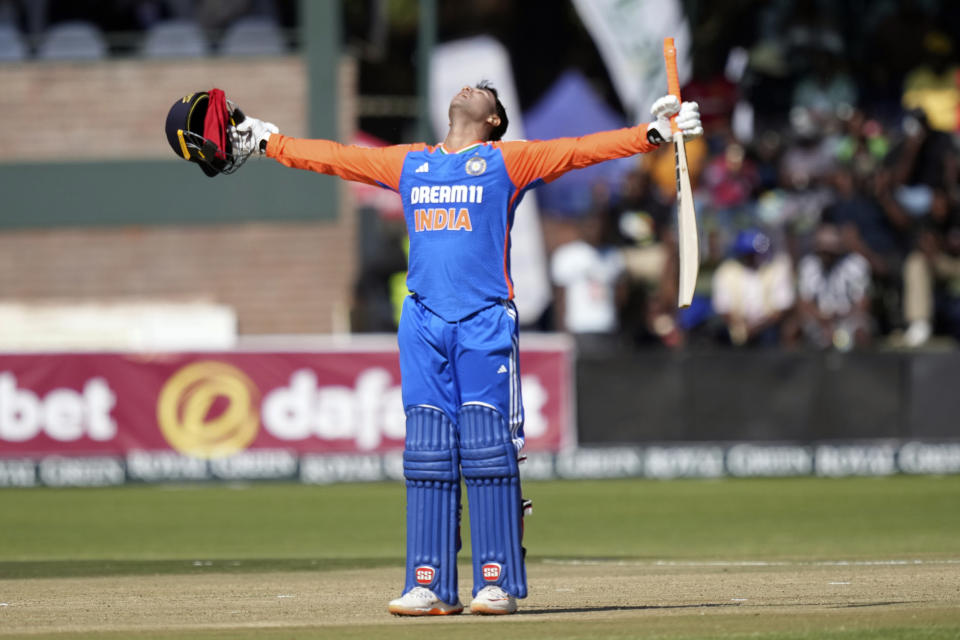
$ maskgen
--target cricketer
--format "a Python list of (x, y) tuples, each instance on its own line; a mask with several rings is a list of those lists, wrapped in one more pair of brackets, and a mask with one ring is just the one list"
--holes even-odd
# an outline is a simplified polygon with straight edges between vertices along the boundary
[(402, 395), (406, 416), (406, 435), (403, 462), (407, 499), (407, 536), (405, 582), (401, 596), (389, 603), (388, 610), (395, 615), (444, 615), (461, 613), (456, 560), (460, 545), (461, 477), (465, 482), (470, 509), (473, 585), (470, 612), (476, 614), (511, 614), (528, 592), (522, 540), (524, 509), (518, 466), (524, 442), (518, 342), (518, 321), (511, 278), (510, 233), (517, 205), (527, 190), (555, 179), (569, 171), (611, 159), (650, 151), (671, 138), (671, 115), (686, 137), (703, 134), (698, 105), (668, 95), (655, 101), (651, 110), (656, 119), (650, 124), (582, 136), (541, 141), (501, 141), (509, 121), (495, 89), (487, 83), (465, 87), (452, 98), (449, 108), (449, 129), (443, 141), (435, 146), (421, 143), (369, 148), (343, 145), (333, 141), (300, 139), (281, 135), (275, 125), (248, 116), (229, 130), (237, 152), (262, 154), (290, 167), (310, 170), (383, 187), (400, 193), (409, 237), (408, 296), (404, 302), (398, 334)]

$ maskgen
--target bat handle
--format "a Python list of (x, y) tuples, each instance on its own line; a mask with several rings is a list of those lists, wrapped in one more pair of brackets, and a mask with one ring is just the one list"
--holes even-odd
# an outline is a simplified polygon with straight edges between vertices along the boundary
[[(681, 101), (680, 86), (677, 66), (676, 51), (673, 37), (664, 38), (663, 47), (663, 53), (665, 61), (668, 89), (668, 93), (677, 97), (678, 101)], [(679, 130), (675, 122), (676, 115), (671, 118), (671, 129), (674, 134)]]

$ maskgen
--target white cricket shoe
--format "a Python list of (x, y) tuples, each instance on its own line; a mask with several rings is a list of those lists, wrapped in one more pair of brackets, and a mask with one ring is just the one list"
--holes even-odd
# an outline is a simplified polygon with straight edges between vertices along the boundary
[(490, 585), (481, 589), (471, 603), (470, 610), (472, 614), (494, 615), (511, 614), (517, 611), (517, 599), (498, 586)]
[(441, 600), (429, 589), (422, 587), (415, 587), (402, 596), (389, 602), (388, 609), (391, 614), (406, 616), (447, 615), (460, 614), (464, 608), (459, 600), (454, 604), (449, 604)]

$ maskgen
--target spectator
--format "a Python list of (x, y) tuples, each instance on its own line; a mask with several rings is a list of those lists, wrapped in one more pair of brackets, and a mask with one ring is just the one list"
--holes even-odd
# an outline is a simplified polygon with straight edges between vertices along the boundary
[(606, 234), (605, 221), (600, 209), (595, 208), (579, 222), (579, 238), (557, 247), (551, 258), (551, 274), (555, 287), (555, 323), (558, 329), (577, 335), (579, 345), (586, 350), (601, 349), (614, 343), (619, 328), (618, 317), (624, 290), (624, 264), (620, 251), (603, 241)]
[(823, 208), (830, 202), (830, 194), (827, 183), (835, 165), (833, 152), (823, 138), (823, 133), (807, 110), (800, 108), (791, 110), (791, 128), (793, 135), (780, 159), (779, 174), (782, 187), (776, 206), (779, 210), (776, 214), (770, 213), (771, 218), (778, 220), (785, 233), (790, 234), (790, 243), (800, 243), (792, 249), (792, 254), (796, 257), (802, 254), (802, 247), (819, 222)]
[[(659, 191), (664, 197), (667, 202), (673, 202), (676, 195), (676, 174), (674, 152), (671, 144), (666, 144), (651, 152), (642, 156), (639, 161), (644, 171), (648, 173)], [(701, 174), (708, 160), (708, 145), (703, 136), (686, 141), (685, 145), (687, 156), (689, 173), (694, 191), (698, 188)]]
[(904, 344), (909, 347), (917, 347), (926, 343), (937, 329), (960, 340), (960, 214), (955, 210), (951, 211), (945, 193), (938, 189), (933, 196), (931, 219), (934, 223), (921, 228), (917, 238), (917, 248), (908, 255), (903, 267), (904, 291), (904, 316), (908, 324), (904, 337)]
[(840, 113), (842, 132), (833, 140), (833, 152), (838, 162), (852, 167), (857, 175), (864, 175), (877, 171), (890, 149), (890, 144), (882, 125), (878, 120), (870, 118), (860, 109), (852, 109)]
[(823, 130), (820, 124), (816, 122), (810, 110), (802, 107), (794, 107), (789, 114), (793, 139), (781, 159), (780, 171), (781, 179), (785, 187), (801, 191), (821, 185), (833, 169), (835, 163), (832, 151), (823, 138)]
[(900, 234), (896, 224), (900, 219), (889, 217), (874, 195), (878, 179), (874, 176), (856, 177), (852, 166), (842, 164), (834, 173), (831, 180), (834, 199), (823, 211), (822, 220), (838, 226), (845, 250), (864, 256), (869, 264), (873, 281), (871, 305), (879, 324), (878, 329), (885, 333), (900, 322), (900, 306), (901, 274), (907, 239)]
[(755, 192), (760, 183), (760, 177), (752, 159), (747, 157), (744, 148), (731, 140), (722, 153), (715, 156), (709, 161), (702, 177), (701, 189), (708, 196), (715, 223), (726, 228), (743, 228), (753, 223)]
[(624, 302), (621, 308), (621, 326), (625, 335), (635, 342), (644, 342), (652, 338), (669, 342), (676, 338), (675, 316), (676, 300), (676, 248), (672, 238), (673, 208), (666, 204), (665, 199), (647, 173), (638, 168), (626, 174), (619, 199), (609, 207), (608, 219), (609, 240), (620, 247), (626, 274)]
[(808, 110), (816, 123), (821, 126), (828, 123), (840, 113), (856, 104), (858, 95), (857, 87), (850, 75), (843, 70), (843, 61), (839, 50), (824, 48), (813, 51), (813, 69), (794, 86), (792, 106)]
[(755, 346), (770, 347), (779, 345), (784, 337), (784, 324), (795, 301), (793, 273), (789, 257), (784, 252), (771, 255), (771, 243), (769, 237), (756, 229), (739, 232), (732, 246), (731, 257), (721, 263), (713, 276), (712, 295), (714, 311), (724, 320), (723, 341), (738, 346)]
[(933, 188), (945, 189), (949, 200), (954, 204), (960, 201), (958, 193), (960, 173), (956, 149), (949, 135), (931, 128), (924, 110), (909, 111), (903, 118), (902, 123), (904, 138), (889, 154), (888, 163), (892, 170), (896, 199), (910, 215), (920, 216), (929, 211)]
[(953, 43), (948, 35), (938, 30), (930, 30), (923, 37), (924, 58), (920, 65), (911, 70), (905, 77), (902, 100), (903, 107), (907, 109), (922, 109), (926, 114), (933, 129), (946, 132), (952, 132), (960, 130), (958, 115), (960, 111), (960, 69), (954, 56)]
[(798, 265), (798, 306), (800, 327), (808, 343), (820, 349), (834, 347), (842, 351), (868, 346), (872, 342), (873, 322), (869, 312), (871, 277), (869, 264), (863, 256), (845, 250), (839, 229), (834, 224), (822, 223), (815, 232), (813, 252), (803, 256)]

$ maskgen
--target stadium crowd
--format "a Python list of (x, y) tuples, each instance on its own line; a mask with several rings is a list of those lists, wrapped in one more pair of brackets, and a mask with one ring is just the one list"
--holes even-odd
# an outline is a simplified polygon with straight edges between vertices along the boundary
[[(701, 270), (693, 306), (676, 311), (676, 244), (673, 231), (674, 163), (672, 148), (642, 158), (618, 189), (595, 188), (593, 209), (576, 222), (580, 236), (552, 251), (551, 274), (559, 293), (555, 327), (581, 335), (585, 344), (661, 343), (670, 346), (714, 344), (848, 350), (869, 345), (912, 348), (933, 344), (949, 346), (960, 339), (960, 177), (958, 159), (960, 120), (960, 75), (955, 38), (931, 24), (918, 34), (920, 48), (898, 79), (901, 88), (894, 102), (874, 93), (868, 78), (848, 72), (843, 41), (831, 27), (813, 20), (789, 26), (775, 43), (760, 42), (749, 50), (733, 47), (722, 68), (702, 70), (684, 90), (684, 98), (701, 102), (707, 136), (688, 143), (701, 237)], [(783, 104), (770, 104), (772, 94), (787, 97)]]
[[(673, 231), (674, 159), (670, 148), (643, 156), (618, 186), (595, 185), (590, 210), (574, 217), (544, 210), (555, 302), (537, 327), (568, 331), (598, 344), (778, 346), (847, 349), (871, 345), (914, 347), (960, 341), (960, 32), (960, 4), (948, 1), (870, 0), (868, 16), (848, 4), (814, 0), (778, 0), (735, 4), (686, 2), (696, 43), (693, 78), (683, 89), (685, 99), (699, 101), (707, 135), (688, 144), (701, 236), (701, 268), (694, 305), (676, 310), (676, 244)], [(94, 57), (142, 51), (144, 55), (184, 54), (183, 32), (176, 31), (171, 49), (150, 36), (184, 21), (198, 25), (196, 55), (288, 52), (288, 34), (297, 23), (293, 0), (122, 0), (90, 2), (0, 0), (0, 24), (13, 27), (0, 41), (0, 59), (9, 60), (80, 55), (73, 39), (65, 54), (52, 43), (56, 25), (84, 20), (99, 32), (137, 32), (140, 50), (116, 38), (84, 50)], [(456, 18), (498, 35), (528, 61), (544, 60), (529, 24), (544, 25), (550, 32), (571, 28), (559, 13), (544, 14), (540, 3), (486, 2), (465, 8), (459, 3), (441, 3), (441, 37), (460, 37)], [(362, 270), (357, 289), (371, 289), (380, 300), (382, 322), (372, 322), (368, 306), (354, 326), (389, 331), (395, 321), (386, 292), (405, 258), (398, 241), (390, 264)], [(410, 50), (364, 61), (360, 87), (399, 78), (408, 85)], [(541, 63), (517, 69), (522, 102), (537, 97), (524, 94), (561, 72)], [(584, 60), (566, 60), (595, 69), (595, 52), (578, 45), (567, 48)], [(352, 5), (346, 16), (347, 32), (364, 31), (351, 21), (364, 12)], [(247, 27), (236, 39), (229, 38), (231, 28), (256, 17)], [(414, 40), (395, 38), (388, 45), (410, 47)], [(559, 224), (576, 231), (548, 235)], [(511, 24), (520, 36), (496, 30)], [(717, 23), (712, 40), (703, 36)]]

